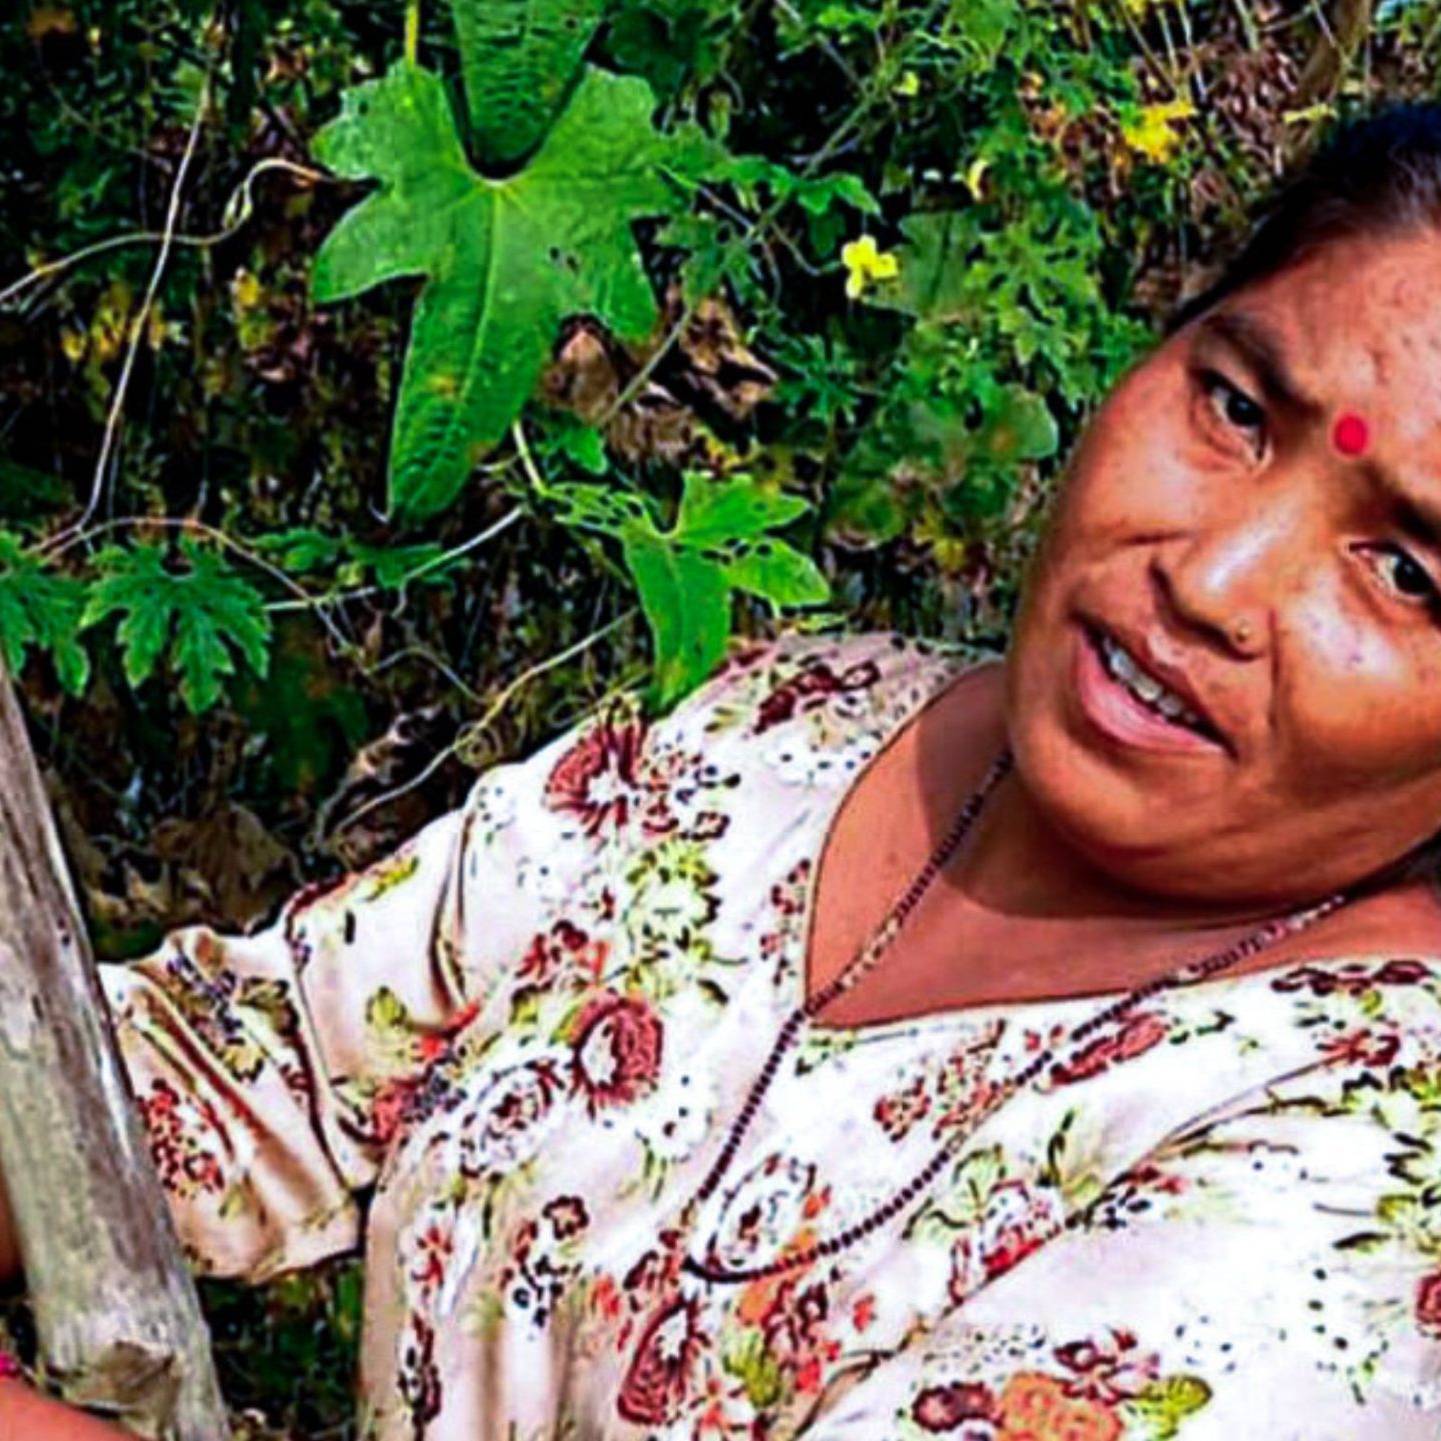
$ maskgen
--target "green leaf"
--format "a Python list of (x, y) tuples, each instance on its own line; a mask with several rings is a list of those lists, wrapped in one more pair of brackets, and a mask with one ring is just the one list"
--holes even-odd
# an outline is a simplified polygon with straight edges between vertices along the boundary
[(178, 545), (185, 569), (170, 568), (165, 547), (140, 543), (132, 548), (108, 547), (95, 558), (102, 577), (94, 583), (80, 620), (81, 627), (93, 626), (115, 613), (121, 616), (117, 631), (126, 678), (136, 687), (154, 674), (166, 653), (180, 679), (179, 692), (188, 709), (198, 714), (219, 700), (222, 678), (235, 674), (235, 652), (260, 676), (268, 669), (271, 626), (261, 595), (219, 556), (186, 537)]
[(827, 533), (846, 546), (861, 549), (882, 545), (899, 537), (911, 518), (911, 509), (890, 478), (888, 465), (861, 462), (859, 446), (828, 493), (825, 512)]
[(473, 152), (482, 165), (505, 166), (521, 158), (539, 143), (561, 103), (606, 7), (605, 0), (450, 0), (461, 54), (461, 70), (466, 92)]
[(1054, 455), (1059, 445), (1059, 432), (1055, 419), (1042, 397), (1013, 385), (1004, 388), (984, 419), (978, 439), (979, 449), (993, 462), (1003, 464), (1018, 461), (1044, 459)]
[(730, 595), (724, 572), (708, 559), (659, 535), (639, 532), (626, 537), (623, 548), (626, 563), (636, 581), (643, 609), (654, 639), (654, 678), (660, 704), (669, 703), (714, 669), (724, 655), (731, 614)]
[(894, 280), (880, 281), (867, 296), (875, 305), (902, 311), (928, 323), (965, 319), (972, 301), (967, 261), (975, 242), (976, 224), (973, 211), (913, 213), (901, 221), (899, 228), (907, 240), (896, 249), (899, 271)]
[(813, 605), (830, 599), (829, 583), (811, 559), (770, 533), (811, 508), (804, 499), (763, 487), (741, 472), (716, 481), (694, 470), (685, 474), (683, 493), (674, 525), (667, 531), (657, 525), (654, 505), (644, 496), (591, 485), (561, 485), (551, 491), (565, 521), (619, 538), (654, 641), (654, 690), (657, 703), (668, 706), (710, 673), (722, 658), (730, 626), (733, 591), (754, 593), (778, 606)]
[(338, 780), (343, 769), (370, 732), (363, 695), (345, 682), (346, 670), (327, 653), (323, 632), (305, 615), (290, 615), (278, 626), (271, 644), (269, 668), (264, 678), (241, 677), (231, 688), (231, 702), (247, 723), (252, 739), (266, 741), (263, 752), (272, 767), (277, 784), (287, 792), (312, 795)]
[(588, 69), (532, 162), (518, 174), (497, 182), (475, 173), (464, 158), (441, 81), (426, 70), (402, 63), (381, 79), (347, 91), (341, 115), (316, 137), (315, 152), (333, 171), (350, 178), (375, 177), (382, 187), (343, 218), (317, 255), (311, 282), (317, 300), (335, 300), (403, 275), (424, 275), (400, 387), (390, 457), (390, 504), (412, 520), (433, 515), (451, 503), (479, 458), (501, 438), (534, 388), (560, 322), (568, 313), (589, 312), (624, 338), (639, 340), (657, 323), (656, 304), (630, 227), (637, 218), (668, 215), (677, 200), (666, 174), (694, 174), (710, 153), (694, 132), (664, 137), (651, 126), (652, 96), (645, 82)]
[(408, 583), (415, 573), (423, 570), (422, 582), (435, 582), (456, 566), (463, 563), (463, 557), (443, 565), (437, 563), (445, 553), (444, 547), (433, 542), (399, 546), (371, 546), (349, 538), (346, 547), (356, 562), (371, 572), (379, 585), (386, 588), (398, 588)]
[(593, 475), (604, 475), (609, 468), (603, 435), (594, 427), (570, 420), (560, 424), (555, 437), (556, 449), (574, 463)]
[(787, 524), (809, 509), (809, 503), (800, 497), (773, 490), (764, 490), (751, 483), (733, 484), (711, 482), (702, 473), (693, 472), (687, 475), (675, 527), (677, 533), (683, 534), (688, 544), (703, 546), (754, 535)]
[(256, 551), (264, 555), (282, 569), (294, 575), (311, 573), (333, 566), (340, 558), (345, 548), (342, 539), (311, 528), (301, 527), (260, 536), (249, 542)]
[(84, 601), (84, 583), (59, 573), (27, 551), (17, 538), (0, 531), (0, 654), (13, 677), (19, 675), (32, 648), (50, 652), (60, 684), (73, 696), (83, 693), (90, 674), (89, 658), (77, 638)]
[(453, 566), (435, 564), (444, 553), (444, 548), (436, 543), (376, 546), (345, 536), (332, 535), (310, 528), (296, 528), (254, 539), (250, 545), (291, 575), (310, 574), (339, 567), (354, 580), (367, 571), (382, 588), (397, 588), (407, 583), (416, 572), (423, 571), (422, 579), (431, 582), (442, 578)]
[(829, 585), (824, 575), (811, 559), (783, 542), (767, 539), (754, 542), (734, 542), (727, 549), (723, 572), (731, 585), (769, 600), (776, 606), (794, 606), (819, 604), (829, 599)]

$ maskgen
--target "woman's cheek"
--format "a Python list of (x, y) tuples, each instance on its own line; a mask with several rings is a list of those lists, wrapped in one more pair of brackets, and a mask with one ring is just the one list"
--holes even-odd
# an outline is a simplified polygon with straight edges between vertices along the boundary
[(1414, 627), (1390, 630), (1354, 613), (1355, 605), (1338, 596), (1329, 604), (1311, 604), (1287, 626), (1292, 644), (1281, 651), (1284, 663), (1288, 652), (1294, 659), (1277, 667), (1279, 707), (1310, 775), (1331, 773), (1338, 789), (1385, 776), (1399, 777), (1434, 768), (1441, 753), (1441, 654), (1427, 654)]

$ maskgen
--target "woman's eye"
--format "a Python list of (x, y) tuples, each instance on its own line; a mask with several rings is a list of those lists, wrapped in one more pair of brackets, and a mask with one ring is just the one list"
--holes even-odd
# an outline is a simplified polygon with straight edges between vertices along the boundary
[(1265, 411), (1253, 399), (1217, 372), (1205, 371), (1200, 378), (1209, 403), (1217, 417), (1234, 429), (1253, 434), (1253, 446), (1259, 453), (1263, 439), (1262, 433), (1265, 420)]
[(1441, 592), (1428, 570), (1403, 548), (1392, 543), (1376, 547), (1375, 565), (1387, 585), (1399, 596), (1406, 600), (1432, 602), (1441, 601)]

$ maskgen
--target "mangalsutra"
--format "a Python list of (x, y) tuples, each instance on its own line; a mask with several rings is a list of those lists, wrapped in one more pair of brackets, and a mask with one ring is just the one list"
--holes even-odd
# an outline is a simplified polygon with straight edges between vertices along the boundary
[[(819, 1259), (840, 1253), (872, 1233), (920, 1198), (980, 1125), (1051, 1066), (1065, 1063), (1096, 1031), (1119, 1020), (1162, 991), (1196, 983), (1222, 973), (1279, 941), (1311, 926), (1343, 905), (1349, 897), (1340, 891), (1317, 904), (1263, 924), (1232, 945), (1145, 982), (1072, 1027), (1060, 1045), (1047, 1045), (989, 1093), (989, 1103), (956, 1129), (909, 1180), (861, 1220), (799, 1251), (757, 1266), (730, 1267), (684, 1255), (682, 1269), (709, 1282), (743, 1282), (802, 1269)], [(1007, 747), (991, 766), (978, 789), (966, 800), (951, 827), (863, 949), (830, 983), (790, 1013), (706, 1176), (681, 1211), (688, 1219), (721, 1185), (786, 1052), (798, 1041), (804, 1023), (850, 989), (875, 967), (923, 896), (962, 843), (995, 786), (1013, 767), (1013, 757)]]
[(1163, 991), (1197, 983), (1224, 972), (1284, 938), (1304, 930), (1345, 904), (1350, 896), (1340, 891), (1315, 905), (1265, 923), (1230, 946), (1147, 981), (1073, 1026), (1059, 1045), (1047, 1045), (988, 1094), (988, 1103), (968, 1116), (908, 1181), (859, 1221), (803, 1249), (754, 1266), (721, 1265), (712, 1253), (703, 1261), (690, 1256), (686, 1241), (699, 1209), (722, 1184), (786, 1053), (796, 1044), (805, 1023), (871, 972), (934, 880), (963, 841), (997, 783), (1012, 769), (1013, 759), (1008, 747), (992, 764), (978, 789), (968, 798), (946, 834), (863, 948), (830, 983), (789, 1014), (706, 1176), (663, 1235), (662, 1273), (668, 1298), (654, 1310), (637, 1343), (617, 1397), (617, 1410), (626, 1420), (654, 1425), (667, 1421), (676, 1386), (682, 1384), (695, 1338), (693, 1306), (677, 1290), (677, 1268), (709, 1284), (741, 1283), (801, 1270), (818, 1260), (839, 1254), (875, 1232), (920, 1198), (985, 1120), (1050, 1067), (1065, 1063), (1097, 1031), (1129, 1014), (1139, 1004)]

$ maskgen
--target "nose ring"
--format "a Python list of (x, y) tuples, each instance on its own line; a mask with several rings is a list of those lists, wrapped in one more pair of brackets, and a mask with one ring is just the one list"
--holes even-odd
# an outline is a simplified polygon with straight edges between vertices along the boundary
[(1239, 618), (1231, 625), (1231, 635), (1236, 644), (1243, 646), (1251, 640), (1253, 632), (1252, 622), (1244, 618)]

